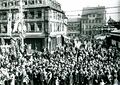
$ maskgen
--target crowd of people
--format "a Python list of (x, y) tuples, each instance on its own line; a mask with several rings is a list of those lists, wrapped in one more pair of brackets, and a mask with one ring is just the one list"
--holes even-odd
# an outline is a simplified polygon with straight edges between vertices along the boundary
[[(100, 45), (96, 42), (91, 42), (93, 43), (86, 41), (88, 42), (84, 43), (78, 48), (75, 47), (74, 43), (69, 44), (65, 44), (64, 46), (60, 48), (59, 47), (51, 54), (46, 48), (43, 52), (39, 52), (35, 51), (32, 55), (26, 55), (27, 53), (22, 54), (18, 52), (17, 55), (14, 55), (12, 51), (1, 53), (0, 58), (0, 85), (120, 85), (120, 60), (119, 51), (116, 49), (112, 47), (111, 47), (108, 49), (107, 50), (104, 46)], [(27, 48), (26, 51), (24, 52), (27, 52)]]

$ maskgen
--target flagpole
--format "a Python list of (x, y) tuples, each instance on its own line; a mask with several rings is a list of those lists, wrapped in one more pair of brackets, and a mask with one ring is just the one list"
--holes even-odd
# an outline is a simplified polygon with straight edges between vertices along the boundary
[(24, 43), (23, 30), (23, 7), (22, 0), (20, 0), (20, 7), (19, 12), (20, 10), (20, 15), (21, 21), (20, 19), (21, 23), (21, 28), (22, 26), (21, 31), (20, 33), (22, 34), (20, 34), (21, 40), (22, 52), (24, 52)]

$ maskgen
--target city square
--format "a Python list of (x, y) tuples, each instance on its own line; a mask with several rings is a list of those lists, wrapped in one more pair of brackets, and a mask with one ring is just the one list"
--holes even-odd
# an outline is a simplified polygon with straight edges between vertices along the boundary
[[(69, 11), (62, 10), (63, 4), (56, 0), (0, 0), (0, 85), (120, 85), (120, 19), (119, 8), (120, 10), (119, 2), (117, 5), (119, 6), (108, 6), (110, 7), (102, 6), (92, 6), (88, 7), (87, 4), (80, 10), (76, 11), (81, 12), (81, 14), (74, 15), (70, 15), (70, 12), (75, 14), (76, 10), (67, 12)], [(111, 10), (115, 9), (119, 10), (116, 12), (108, 13), (109, 8)], [(116, 18), (113, 17), (118, 17)]]

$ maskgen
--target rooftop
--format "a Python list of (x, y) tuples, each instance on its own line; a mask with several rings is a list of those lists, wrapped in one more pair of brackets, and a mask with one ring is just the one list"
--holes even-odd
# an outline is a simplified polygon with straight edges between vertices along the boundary
[(70, 18), (69, 17), (68, 22), (76, 22), (80, 21), (80, 18)]
[[(22, 0), (23, 4), (23, 8), (33, 8), (38, 7), (36, 8), (41, 7), (49, 7), (60, 11), (64, 11), (61, 9), (61, 4), (59, 3), (55, 0), (41, 0), (43, 1), (39, 0)], [(20, 4), (20, 2), (19, 4), (20, 0), (0, 0), (0, 10), (14, 9), (18, 9)], [(8, 4), (7, 5), (7, 3), (8, 3)]]
[(87, 15), (93, 13), (99, 13), (97, 14), (101, 13), (100, 14), (105, 12), (105, 6), (99, 6), (97, 7), (87, 7), (83, 8), (82, 13), (82, 15)]

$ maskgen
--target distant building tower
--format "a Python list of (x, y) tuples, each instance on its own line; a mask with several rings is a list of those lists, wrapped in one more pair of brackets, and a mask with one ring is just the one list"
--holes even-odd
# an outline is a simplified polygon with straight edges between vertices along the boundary
[(89, 7), (83, 8), (82, 13), (81, 19), (82, 29), (82, 34), (89, 35), (93, 35), (102, 33), (103, 27), (106, 23), (106, 11), (104, 6), (100, 6), (96, 7)]

